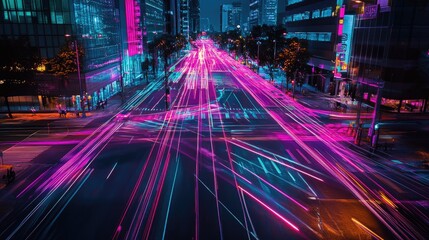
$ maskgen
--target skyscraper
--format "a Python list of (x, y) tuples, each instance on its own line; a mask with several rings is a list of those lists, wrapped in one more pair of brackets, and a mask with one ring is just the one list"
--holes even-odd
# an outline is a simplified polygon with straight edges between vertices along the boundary
[(232, 5), (232, 23), (234, 26), (241, 25), (242, 25), (242, 3), (240, 2), (233, 2)]
[(232, 4), (223, 4), (219, 7), (221, 8), (220, 13), (220, 26), (221, 32), (225, 32), (230, 30), (232, 26), (233, 7)]
[(162, 34), (165, 30), (164, 0), (141, 0), (140, 4), (141, 8), (141, 21), (143, 25), (143, 39), (144, 47), (147, 48), (147, 44), (153, 41), (157, 36)]
[(201, 31), (200, 26), (200, 7), (199, 0), (190, 0), (189, 4), (190, 26), (190, 32), (195, 34)]
[(277, 0), (250, 0), (250, 2), (249, 9), (250, 7), (249, 16), (249, 24), (250, 28), (251, 28), (256, 25), (264, 25), (262, 24), (271, 25), (276, 25), (277, 23)]
[[(190, 28), (190, 0), (166, 0), (170, 2), (166, 6), (168, 18), (166, 23), (170, 25), (168, 28), (171, 28), (171, 34), (181, 34), (188, 38), (189, 38)], [(199, 24), (199, 18), (198, 16), (198, 21), (193, 22), (197, 25), (193, 25), (198, 29)], [(195, 18), (197, 11), (199, 17), (199, 7), (194, 12), (194, 16)], [(198, 0), (197, 3), (195, 4), (199, 4)]]
[(187, 39), (189, 39), (190, 29), (190, 19), (189, 4), (189, 0), (179, 0), (179, 10), (177, 20), (179, 22), (178, 27), (179, 25), (179, 33), (183, 34)]
[(277, 23), (277, 10), (278, 0), (262, 0), (261, 9), (262, 14), (261, 19), (262, 17), (262, 24), (271, 25), (276, 25)]
[(260, 25), (262, 21), (260, 15), (261, 15), (260, 8), (261, 0), (250, 0), (249, 9), (249, 26), (251, 30), (254, 26)]

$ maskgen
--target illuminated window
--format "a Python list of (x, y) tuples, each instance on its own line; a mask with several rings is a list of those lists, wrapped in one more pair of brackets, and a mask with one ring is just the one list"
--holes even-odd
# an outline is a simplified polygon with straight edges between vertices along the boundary
[(332, 15), (332, 7), (326, 7), (328, 8), (324, 8), (321, 13), (321, 17), (331, 17)]
[(320, 11), (321, 10), (317, 9), (313, 11), (312, 14), (312, 18), (320, 18)]

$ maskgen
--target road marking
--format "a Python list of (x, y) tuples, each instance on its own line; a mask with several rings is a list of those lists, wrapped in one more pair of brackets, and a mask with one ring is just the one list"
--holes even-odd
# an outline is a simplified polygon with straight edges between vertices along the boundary
[(295, 183), (297, 181), (295, 179), (289, 171), (287, 171), (289, 175), (292, 179)]
[(132, 136), (129, 141), (128, 144), (130, 144), (134, 137), (135, 136)]
[[(277, 165), (276, 165), (274, 161), (270, 161), (275, 169), (278, 173), (279, 174), (281, 174), (281, 172)], [(278, 160), (275, 156), (274, 157)]]
[(263, 169), (266, 174), (268, 174), (268, 170), (267, 169), (260, 158), (258, 156), (258, 160)]
[(109, 179), (110, 176), (117, 165), (118, 162), (116, 162), (108, 175), (106, 179), (106, 180)]

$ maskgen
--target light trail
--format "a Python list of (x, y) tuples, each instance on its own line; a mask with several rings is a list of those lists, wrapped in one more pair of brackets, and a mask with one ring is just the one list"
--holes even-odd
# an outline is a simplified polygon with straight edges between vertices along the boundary
[(379, 240), (383, 240), (383, 238), (378, 235), (370, 229), (354, 218), (350, 219), (356, 224), (367, 232), (373, 237)]
[[(27, 224), (35, 234), (49, 218), (55, 220), (48, 225), (53, 227), (58, 217), (89, 177), (93, 170), (90, 165), (119, 129), (130, 132), (139, 128), (151, 128), (155, 136), (132, 138), (134, 144), (141, 142), (151, 145), (147, 158), (138, 160), (144, 161), (123, 207), (119, 220), (112, 231), (114, 239), (149, 239), (160, 231), (164, 239), (168, 234), (169, 222), (175, 210), (171, 208), (177, 182), (179, 168), (184, 160), (191, 160), (195, 171), (192, 184), (194, 206), (190, 205), (195, 224), (192, 228), (192, 235), (195, 240), (205, 237), (200, 225), (202, 220), (201, 214), (213, 210), (212, 227), (220, 239), (227, 238), (229, 226), (226, 222), (233, 220), (245, 229), (248, 238), (258, 238), (253, 211), (245, 200), (250, 198), (291, 229), (304, 234), (303, 230), (276, 210), (277, 206), (294, 216), (300, 216), (299, 225), (306, 226), (317, 236), (322, 236), (321, 231), (314, 230), (304, 221), (312, 221), (311, 209), (315, 201), (319, 204), (324, 195), (323, 188), (328, 184), (331, 177), (341, 183), (398, 238), (413, 236), (420, 237), (397, 209), (404, 209), (401, 200), (395, 198), (387, 189), (399, 190), (408, 187), (382, 174), (377, 175), (362, 156), (348, 150), (345, 143), (349, 140), (326, 128), (316, 116), (320, 113), (300, 105), (276, 89), (253, 72), (233, 60), (226, 54), (215, 49), (210, 41), (201, 41), (200, 48), (190, 52), (172, 75), (169, 83), (176, 94), (169, 111), (159, 112), (164, 100), (162, 80), (149, 85), (144, 91), (135, 94), (125, 106), (123, 110), (132, 111), (139, 106), (144, 106), (145, 111), (158, 113), (135, 116), (136, 110), (130, 117), (133, 123), (114, 122), (110, 120), (61, 159), (61, 166), (43, 183), (39, 183), (48, 176), (43, 174), (18, 194), (19, 198), (35, 189), (35, 198), (31, 203), (30, 212), (10, 236), (12, 237)], [(366, 233), (376, 238), (382, 238), (352, 217), (353, 222)], [(291, 194), (295, 191), (305, 196), (301, 202)], [(212, 205), (202, 201), (207, 195), (215, 199)], [(154, 225), (157, 219), (163, 223), (162, 230), (158, 230)], [(105, 180), (110, 178), (118, 163), (116, 161)], [(269, 144), (276, 142), (275, 146), (259, 145), (259, 139)], [(258, 119), (254, 112), (263, 115), (267, 120)], [(162, 192), (167, 196), (168, 200), (162, 201)], [(280, 201), (267, 194), (272, 192)], [(254, 124), (255, 119), (260, 120), (260, 125)], [(256, 191), (261, 197), (251, 194)], [(272, 134), (264, 132), (274, 129)], [(277, 154), (274, 147), (281, 149)], [(28, 145), (38, 145), (34, 141)], [(272, 202), (264, 202), (268, 197)]]
[[(380, 197), (376, 195), (366, 196), (366, 192), (361, 192), (361, 188), (355, 186), (353, 182), (346, 176), (340, 173), (337, 168), (326, 160), (322, 155), (318, 154), (314, 151), (305, 143), (294, 134), (293, 130), (287, 126), (287, 123), (281, 118), (279, 114), (270, 109), (273, 106), (264, 99), (271, 99), (268, 88), (268, 84), (262, 80), (260, 83), (254, 82), (252, 88), (249, 87), (242, 81), (245, 69), (242, 73), (237, 71), (231, 72), (241, 84), (241, 85), (260, 105), (264, 107), (271, 117), (283, 128), (286, 133), (292, 137), (294, 141), (303, 148), (307, 152), (329, 172), (340, 181), (361, 200), (364, 205), (381, 221), (398, 237), (403, 236), (413, 235), (418, 238), (420, 237), (416, 230), (410, 225), (404, 225), (399, 223), (395, 224), (396, 228), (391, 227), (392, 223), (388, 223), (384, 220), (389, 214), (377, 206), (372, 204), (368, 204), (365, 200), (367, 197), (374, 198)], [(346, 162), (353, 164), (353, 166), (363, 172), (359, 167), (347, 159), (343, 158)], [(321, 141), (325, 143), (325, 145), (334, 149), (332, 144), (321, 139)], [(231, 63), (234, 62), (230, 59), (225, 59)], [(402, 217), (401, 221), (403, 222), (407, 220)]]
[(285, 218), (281, 215), (266, 204), (247, 191), (240, 187), (238, 188), (245, 193), (253, 199), (264, 207), (279, 218), (283, 221), (293, 229), (296, 231), (300, 231), (298, 227)]

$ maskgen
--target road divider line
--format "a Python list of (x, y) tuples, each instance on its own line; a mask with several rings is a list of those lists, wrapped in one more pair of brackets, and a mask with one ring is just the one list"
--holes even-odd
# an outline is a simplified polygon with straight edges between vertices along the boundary
[(109, 179), (109, 178), (117, 165), (118, 162), (116, 162), (108, 175), (106, 179), (106, 180)]

